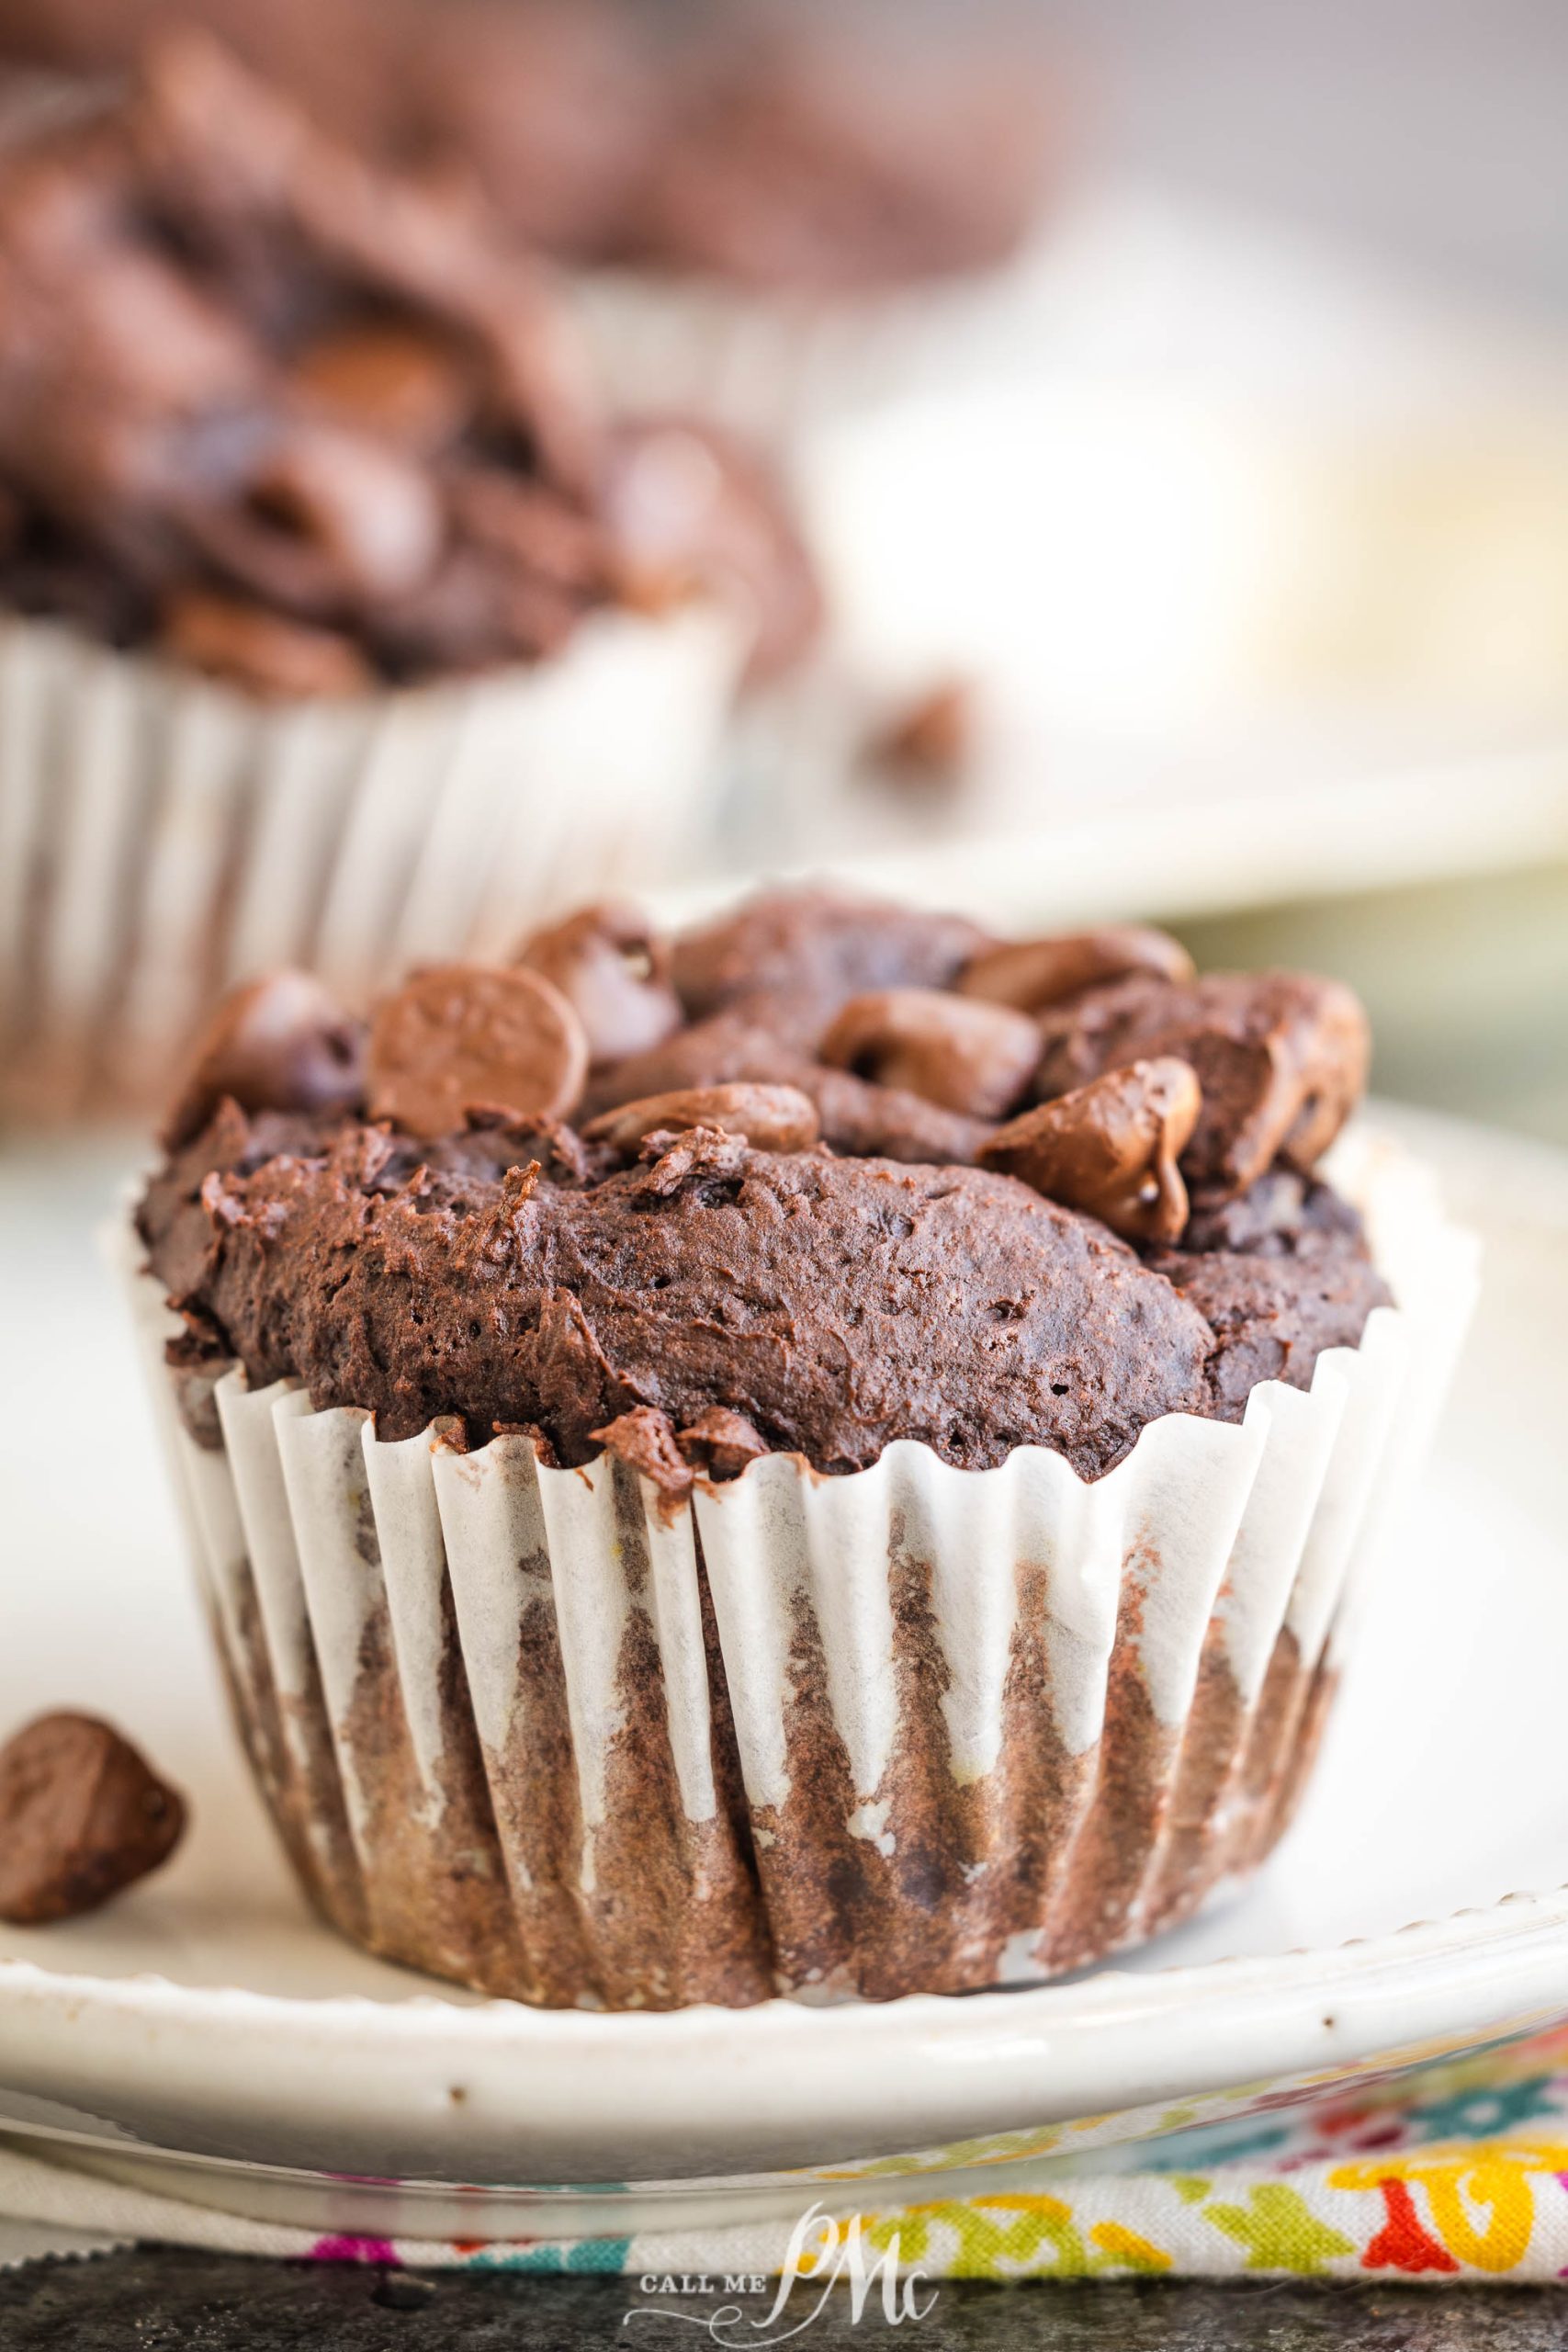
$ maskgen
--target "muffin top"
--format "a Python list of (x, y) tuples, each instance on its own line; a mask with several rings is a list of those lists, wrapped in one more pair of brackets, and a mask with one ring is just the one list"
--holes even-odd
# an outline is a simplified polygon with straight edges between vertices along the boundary
[(1089, 1479), (1121, 1461), (1147, 1422), (1174, 1410), (1236, 1419), (1261, 1379), (1306, 1385), (1324, 1349), (1358, 1342), (1371, 1308), (1388, 1300), (1356, 1213), (1314, 1170), (1365, 1085), (1367, 1025), (1348, 990), (1301, 973), (1196, 975), (1175, 940), (1135, 927), (1004, 944), (960, 919), (815, 891), (769, 893), (671, 942), (623, 905), (592, 907), (525, 940), (510, 967), (428, 969), (355, 1022), (301, 974), (269, 975), (227, 999), (195, 1052), (139, 1212), (140, 1233), (186, 1328), (170, 1347), (198, 1435), (210, 1374), (237, 1360), (253, 1385), (297, 1377), (318, 1405), (367, 1408), (388, 1440), (444, 1421), (457, 1444), (526, 1430), (550, 1461), (577, 1465), (608, 1446), (675, 1493), (782, 1450), (830, 1475), (869, 1465), (894, 1439), (918, 1439), (957, 1467), (992, 1467), (1020, 1445), (1050, 1446)]
[(504, 238), (470, 191), (388, 173), (337, 144), (207, 37), (186, 31), (156, 41), (127, 91), (49, 114), (10, 138), (0, 156), (0, 597), (17, 611), (69, 619), (112, 644), (148, 647), (262, 695), (338, 695), (531, 661), (561, 649), (586, 614), (612, 605), (659, 612), (701, 590), (737, 602), (750, 622), (760, 671), (792, 660), (816, 628), (817, 591), (800, 541), (764, 469), (718, 431), (682, 418), (606, 419), (571, 316), (547, 271)]

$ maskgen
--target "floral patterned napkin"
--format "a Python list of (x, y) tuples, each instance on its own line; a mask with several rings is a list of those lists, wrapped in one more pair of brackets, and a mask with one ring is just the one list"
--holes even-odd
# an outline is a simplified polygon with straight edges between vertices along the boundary
[(713, 2229), (489, 2244), (328, 2236), (242, 2219), (80, 2175), (7, 2144), (0, 2159), (0, 2264), (147, 2240), (324, 2261), (636, 2277), (651, 2301), (675, 2295), (685, 2308), (739, 2290), (775, 2296), (782, 2278), (804, 2299), (835, 2278), (866, 2281), (865, 2292), (912, 2298), (905, 2315), (916, 2317), (930, 2281), (963, 2277), (1009, 2279), (1096, 2276), (1403, 2278), (1441, 2285), (1473, 2278), (1544, 2282), (1568, 2278), (1568, 2029), (1287, 2109), (1261, 2104), (1243, 2120), (1183, 2131), (1130, 2149), (1093, 2151), (1073, 2170), (1057, 2154), (1021, 2190), (1015, 2161), (1006, 2187), (962, 2199), (889, 2203), (889, 2166), (876, 2176), (877, 2198), (845, 2205), (816, 2180), (803, 2185), (800, 2220)]

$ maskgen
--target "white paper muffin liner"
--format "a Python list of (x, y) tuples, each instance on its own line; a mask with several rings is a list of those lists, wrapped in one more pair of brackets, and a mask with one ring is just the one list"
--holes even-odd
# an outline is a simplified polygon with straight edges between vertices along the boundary
[(344, 700), (267, 706), (150, 659), (111, 652), (53, 623), (0, 623), (0, 1099), (49, 1114), (166, 1090), (168, 1067), (220, 989), (259, 970), (288, 963), (313, 967), (351, 1003), (415, 962), (501, 951), (536, 918), (592, 893), (676, 874), (703, 831), (745, 641), (731, 616), (696, 605), (660, 620), (612, 612), (591, 616), (551, 662), (491, 677)]
[(1325, 1353), (1308, 1392), (1264, 1383), (1237, 1426), (1176, 1414), (1149, 1424), (1125, 1461), (1094, 1483), (1041, 1447), (975, 1474), (901, 1441), (863, 1473), (829, 1478), (779, 1454), (676, 1507), (617, 1462), (551, 1469), (521, 1435), (465, 1453), (455, 1428), (382, 1444), (365, 1412), (315, 1409), (295, 1383), (251, 1393), (239, 1368), (192, 1385), (163, 1361), (172, 1318), (132, 1232), (122, 1249), (163, 1426), (243, 1734), (263, 1790), (306, 1887), (344, 1930), (386, 1955), (531, 2002), (623, 2007), (964, 1989), (1037, 1979), (1148, 1937), (1265, 1855), (1291, 1815), (1335, 1684), (1355, 1594), (1382, 1529), (1417, 1468), (1472, 1304), (1475, 1244), (1443, 1220), (1425, 1172), (1383, 1143), (1342, 1147), (1341, 1180), (1361, 1203), (1398, 1307), (1375, 1310), (1359, 1347)]

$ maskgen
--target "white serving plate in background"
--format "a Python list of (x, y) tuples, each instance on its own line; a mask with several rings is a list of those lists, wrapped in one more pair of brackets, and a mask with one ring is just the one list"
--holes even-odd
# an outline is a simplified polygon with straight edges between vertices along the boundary
[[(192, 1797), (192, 1833), (172, 1867), (99, 1915), (47, 1930), (0, 1929), (0, 2126), (54, 2155), (231, 2209), (326, 2227), (470, 2237), (644, 2227), (800, 2206), (869, 2176), (947, 2193), (983, 2166), (989, 2185), (1022, 2186), (1081, 2151), (1297, 2095), (1568, 2017), (1568, 1892), (1551, 1892), (1568, 1874), (1568, 1816), (1560, 1779), (1561, 1661), (1568, 1650), (1568, 1456), (1562, 1442), (1568, 1316), (1568, 1158), (1486, 1131), (1401, 1115), (1394, 1124), (1443, 1168), (1452, 1207), (1484, 1238), (1483, 1299), (1425, 1491), (1380, 1580), (1303, 1813), (1272, 1864), (1244, 1893), (1117, 1967), (1036, 1990), (861, 2007), (618, 2017), (539, 2012), (446, 1989), (347, 1948), (307, 1913), (272, 1842), (229, 1734), (112, 1285), (90, 1242), (126, 1155), (41, 1145), (0, 1155), (0, 1731), (49, 1705), (111, 1713)], [(75, 1473), (78, 1433), (101, 1406), (117, 1433), (88, 1482)]]
[[(798, 498), (827, 588), (831, 641), (807, 677), (758, 700), (743, 724), (721, 856), (735, 870), (874, 858), (906, 861), (915, 886), (959, 893), (949, 866), (1052, 876), (1051, 911), (1066, 919), (1205, 912), (1374, 883), (1412, 883), (1568, 853), (1568, 340), (1551, 320), (1438, 292), (1320, 236), (1134, 182), (1082, 185), (1021, 262), (983, 288), (937, 297), (908, 365), (818, 420), (795, 457)], [(954, 679), (972, 689), (971, 756), (948, 787), (897, 786), (864, 754), (890, 717)]]

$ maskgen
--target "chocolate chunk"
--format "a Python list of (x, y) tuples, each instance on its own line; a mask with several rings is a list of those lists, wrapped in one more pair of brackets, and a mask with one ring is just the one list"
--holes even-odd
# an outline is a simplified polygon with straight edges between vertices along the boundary
[(24, 1926), (57, 1921), (92, 1910), (161, 1865), (175, 1849), (186, 1823), (182, 1798), (159, 1780), (134, 1747), (107, 1723), (84, 1714), (58, 1713), (37, 1718), (0, 1748), (0, 1918)]
[(1352, 992), (1341, 984), (1302, 973), (1210, 974), (1185, 987), (1137, 976), (1042, 1014), (1043, 1052), (1036, 1090), (1049, 1098), (1134, 1058), (1171, 1056), (1190, 1063), (1199, 1078), (1203, 1107), (1181, 1164), (1195, 1202), (1204, 1205), (1242, 1193), (1277, 1159), (1308, 1174), (1328, 1148), (1364, 1091), (1371, 1046), (1365, 1014)]
[(412, 678), (481, 671), (486, 667), (548, 657), (567, 645), (585, 609), (581, 596), (500, 560), (491, 549), (461, 541), (451, 546), (436, 570), (411, 594), (383, 602), (367, 616), (366, 628), (378, 660), (395, 675)]
[(678, 1091), (629, 1102), (590, 1122), (583, 1129), (585, 1140), (604, 1142), (624, 1157), (635, 1156), (649, 1136), (703, 1126), (740, 1137), (761, 1151), (793, 1152), (808, 1149), (818, 1140), (819, 1122), (817, 1107), (802, 1091), (787, 1085), (738, 1083)]
[(597, 1069), (659, 1046), (682, 1024), (682, 1007), (669, 980), (670, 952), (637, 909), (605, 900), (531, 933), (516, 952), (515, 962), (547, 978), (573, 1006), (586, 1033), (592, 1066)]
[(984, 950), (965, 967), (956, 984), (961, 992), (1032, 1012), (1131, 973), (1146, 973), (1176, 983), (1190, 980), (1195, 971), (1190, 956), (1178, 941), (1162, 932), (1142, 926), (1107, 926), (1092, 932), (1010, 943)]
[(176, 591), (166, 601), (156, 642), (158, 650), (173, 660), (257, 697), (299, 699), (343, 697), (365, 693), (376, 683), (370, 664), (349, 639), (338, 632), (283, 617), (247, 599), (208, 590)]
[(242, 985), (222, 1001), (194, 1048), (187, 1073), (163, 1134), (167, 1148), (176, 1149), (200, 1133), (223, 1098), (232, 1098), (246, 1113), (344, 1111), (360, 1101), (364, 1039), (358, 1026), (347, 1021), (320, 982), (299, 971), (281, 970)]
[(131, 129), (153, 198), (178, 220), (187, 243), (209, 242), (209, 264), (221, 276), (260, 247), (281, 282), (271, 324), (278, 334), (320, 280), (351, 288), (357, 309), (389, 307), (423, 317), (472, 341), (484, 360), (491, 413), (525, 438), (542, 472), (587, 496), (603, 447), (591, 364), (569, 317), (528, 257), (515, 252), (478, 207), (414, 179), (379, 171), (362, 155), (324, 137), (279, 91), (245, 71), (232, 52), (188, 26), (163, 36), (144, 58)]
[(977, 1154), (981, 1163), (1018, 1177), (1044, 1195), (1096, 1216), (1128, 1241), (1169, 1243), (1179, 1239), (1188, 1221), (1189, 1203), (1176, 1162), (1196, 1125), (1201, 1105), (1198, 1081), (1189, 1065), (1169, 1057), (1132, 1063), (1026, 1114), (998, 1131)]
[(459, 1127), (469, 1106), (502, 1111), (518, 1120), (561, 1118), (571, 1113), (587, 1076), (588, 1048), (581, 1024), (570, 1003), (548, 981), (532, 971), (449, 965), (423, 971), (378, 1006), (372, 1021), (367, 1058), (368, 1095), (373, 1116), (392, 1120), (416, 1136), (436, 1137)]
[(1006, 1007), (972, 1001), (941, 990), (906, 988), (874, 991), (854, 998), (841, 1009), (821, 1039), (818, 1049), (823, 1060), (880, 1084), (905, 1090), (951, 1110), (981, 1118), (1002, 1116), (1024, 1091), (1039, 1057), (1040, 1037), (1029, 1017)]

